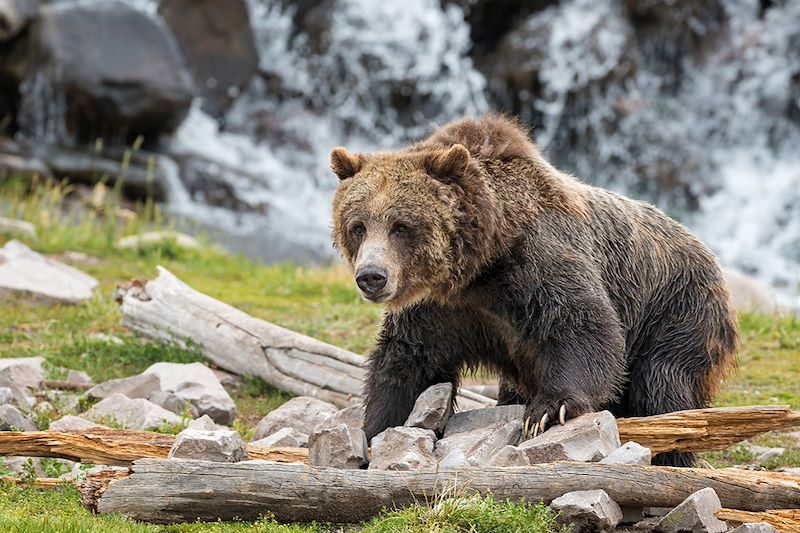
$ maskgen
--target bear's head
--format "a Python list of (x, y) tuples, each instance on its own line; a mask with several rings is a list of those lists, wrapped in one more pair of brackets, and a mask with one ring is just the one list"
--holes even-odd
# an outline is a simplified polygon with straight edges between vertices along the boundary
[(353, 270), (357, 287), (366, 300), (385, 303), (390, 309), (401, 309), (427, 299), (445, 298), (469, 276), (469, 265), (482, 257), (479, 242), (488, 238), (479, 228), (492, 222), (484, 201), (486, 187), (468, 150), (459, 143), (450, 147), (368, 155), (354, 155), (339, 147), (331, 152), (331, 169), (341, 180), (333, 201), (333, 242)]

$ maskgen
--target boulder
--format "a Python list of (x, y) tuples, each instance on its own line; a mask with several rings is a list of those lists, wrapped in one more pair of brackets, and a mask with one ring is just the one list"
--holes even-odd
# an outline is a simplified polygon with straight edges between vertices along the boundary
[(160, 378), (161, 390), (174, 394), (180, 401), (187, 402), (196, 409), (197, 415), (207, 414), (217, 423), (228, 426), (232, 425), (236, 412), (235, 404), (230, 396), (221, 384), (211, 369), (200, 362), (187, 364), (161, 362), (152, 365), (143, 373), (156, 375)]
[(197, 241), (192, 237), (183, 233), (168, 231), (152, 231), (120, 238), (116, 244), (117, 248), (124, 249), (135, 249), (161, 245), (165, 243), (173, 243), (179, 247), (191, 249), (195, 249), (199, 246)]
[(76, 304), (91, 298), (98, 285), (97, 280), (72, 267), (38, 254), (16, 240), (11, 240), (0, 251), (0, 296), (7, 294), (21, 294), (31, 298), (35, 301), (47, 303)]
[(0, 0), (0, 44), (10, 40), (22, 32), (35, 17), (39, 8), (39, 0)]
[(716, 513), (722, 508), (721, 503), (714, 489), (707, 487), (692, 494), (665, 516), (658, 521), (654, 530), (659, 533), (722, 533), (728, 530), (727, 524), (716, 517)]
[[(37, 235), (35, 227), (30, 223), (25, 221), (7, 218), (5, 217), (0, 217), (0, 234), (12, 235), (24, 237), (31, 239), (36, 239)], [(1, 6), (2, 0), (0, 0), (0, 4)]]
[(450, 383), (442, 383), (434, 385), (423, 391), (417, 399), (413, 408), (404, 425), (408, 427), (418, 427), (432, 430), (440, 434), (444, 429), (446, 424), (453, 412), (453, 385)]
[(504, 406), (491, 407), (459, 412), (451, 416), (445, 428), (444, 438), (456, 433), (462, 433), (485, 428), (492, 426), (501, 425), (509, 421), (516, 421), (522, 424), (525, 412), (525, 407), (521, 405), (502, 405)]
[(152, 396), (161, 390), (161, 384), (160, 379), (157, 375), (151, 374), (141, 374), (123, 378), (115, 379), (104, 382), (94, 386), (86, 391), (85, 394), (88, 398), (95, 399), (104, 399), (116, 394), (121, 394), (131, 399), (142, 398), (146, 399)]
[(214, 0), (160, 0), (159, 13), (171, 29), (194, 80), (199, 93), (203, 98), (203, 109), (216, 117), (221, 116), (233, 99), (248, 82), (257, 70), (259, 59), (249, 17), (247, 2), (243, 0), (228, 0), (221, 2)]
[[(310, 436), (299, 432), (293, 428), (285, 427), (267, 436), (255, 441), (251, 441), (251, 445), (262, 447), (304, 447), (308, 445)], [(317, 431), (324, 431), (332, 428), (325, 428)]]
[(66, 415), (50, 423), (49, 428), (50, 431), (71, 431), (93, 429), (108, 429), (108, 427), (80, 417), (72, 415)]
[(529, 466), (530, 462), (525, 452), (517, 447), (512, 445), (507, 445), (502, 448), (491, 456), (486, 464), (487, 466), (500, 467), (510, 467)]
[(364, 408), (362, 404), (358, 404), (341, 409), (319, 424), (314, 431), (321, 431), (325, 429), (330, 429), (343, 423), (352, 429), (359, 429), (363, 428), (364, 422)]
[(565, 461), (596, 462), (608, 456), (620, 446), (620, 441), (616, 421), (612, 414), (606, 410), (598, 413), (588, 413), (570, 420), (563, 426), (557, 425), (550, 428), (542, 434), (519, 445), (520, 449), (524, 450), (532, 464)]
[(723, 270), (727, 286), (731, 294), (735, 308), (740, 312), (744, 312), (751, 311), (769, 313), (776, 311), (777, 307), (773, 291), (768, 285), (753, 277), (732, 269), (728, 268)]
[(748, 449), (753, 455), (756, 461), (762, 462), (782, 456), (785, 452), (785, 448), (781, 447), (767, 447), (763, 446), (749, 445)]
[[(51, 126), (60, 143), (73, 138), (92, 142), (99, 137), (109, 142), (127, 143), (142, 135), (148, 141), (155, 141), (161, 134), (173, 131), (189, 111), (194, 91), (192, 81), (173, 36), (163, 22), (119, 0), (100, 2), (54, 2), (43, 5), (24, 42), (15, 47), (15, 52), (0, 69), (9, 77), (39, 90), (24, 91), (17, 120), (22, 133), (34, 137), (49, 122), (62, 121)], [(47, 105), (60, 110), (47, 117), (38, 116), (37, 112)], [(40, 102), (37, 98), (50, 98)]]
[(230, 430), (203, 430), (187, 428), (179, 433), (168, 454), (168, 459), (191, 459), (230, 463), (247, 460), (247, 454), (246, 445), (237, 432)]
[[(519, 443), (522, 432), (523, 424), (520, 419), (514, 418), (507, 420), (499, 418), (488, 426), (473, 428), (466, 431), (453, 432), (450, 425), (445, 436), (436, 443), (435, 454), (442, 468), (459, 468), (484, 465), (498, 452), (509, 445), (515, 445)], [(464, 427), (469, 427), (465, 423)]]
[(651, 450), (634, 442), (627, 442), (599, 462), (605, 464), (627, 464), (650, 465), (652, 457)]
[(38, 429), (35, 424), (18, 409), (11, 405), (2, 405), (0, 408), (0, 431), (35, 431)]
[(204, 414), (204, 415), (191, 421), (187, 425), (187, 429), (194, 429), (208, 431), (212, 431), (220, 429), (224, 429), (216, 424), (209, 416)]
[(295, 429), (300, 434), (311, 435), (317, 426), (337, 412), (337, 408), (331, 404), (315, 398), (306, 396), (301, 396), (293, 398), (268, 414), (259, 422), (255, 429), (254, 440), (259, 440), (280, 430), (287, 427)]
[(104, 399), (95, 405), (84, 414), (86, 418), (101, 423), (113, 421), (128, 429), (143, 430), (153, 430), (161, 428), (166, 425), (178, 425), (182, 423), (181, 417), (144, 399), (130, 399), (119, 392)]
[(743, 524), (736, 528), (730, 531), (730, 533), (779, 533), (771, 524), (763, 523), (757, 523)]
[(558, 522), (571, 525), (573, 533), (586, 533), (605, 532), (613, 530), (623, 519), (623, 514), (619, 506), (602, 490), (587, 490), (570, 492), (552, 501), (549, 507), (554, 511), (559, 513)]
[(193, 418), (198, 416), (198, 412), (196, 408), (173, 393), (159, 390), (154, 393), (147, 398), (151, 402), (172, 412), (179, 415), (183, 415), (186, 411)]
[(94, 383), (91, 377), (84, 371), (80, 371), (69, 369), (67, 375), (66, 382), (72, 385), (93, 385)]
[(371, 459), (368, 469), (393, 470), (407, 471), (412, 470), (434, 470), (437, 465), (437, 460), (433, 453), (434, 444), (436, 439), (435, 433), (431, 430), (411, 427), (394, 427), (388, 429), (372, 438)]
[(9, 377), (4, 377), (0, 376), (0, 388), (2, 388), (4, 401), (0, 401), (0, 404), (9, 403), (27, 411), (33, 407), (35, 400), (29, 389), (18, 384)]
[(359, 469), (366, 465), (369, 461), (367, 437), (363, 430), (350, 428), (343, 422), (334, 427), (316, 432), (311, 435), (308, 442), (309, 450), (309, 465), (345, 469)]
[(26, 357), (24, 358), (18, 358), (0, 359), (0, 379), (7, 379), (19, 386), (34, 390), (39, 388), (45, 376), (45, 372), (43, 367), (44, 359), (41, 357)]

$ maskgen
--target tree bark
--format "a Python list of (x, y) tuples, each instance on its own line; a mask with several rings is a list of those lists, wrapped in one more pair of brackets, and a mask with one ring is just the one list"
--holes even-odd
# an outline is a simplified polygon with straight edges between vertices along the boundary
[(754, 512), (742, 511), (731, 509), (722, 509), (716, 513), (718, 519), (728, 521), (729, 524), (756, 523), (764, 522), (770, 524), (782, 533), (787, 533), (791, 532), (795, 533), (800, 532), (800, 510), (796, 509), (782, 510), (772, 510), (761, 512)]
[(246, 462), (231, 464), (188, 460), (176, 461), (145, 459), (134, 462), (130, 477), (113, 481), (93, 500), (90, 496), (99, 492), (95, 483), (85, 492), (85, 506), (101, 513), (121, 513), (137, 520), (160, 523), (242, 519), (248, 521), (270, 512), (278, 521), (351, 523), (370, 519), (383, 509), (429, 501), (443, 495), (492, 494), (500, 500), (549, 501), (571, 491), (603, 488), (619, 505), (635, 506), (674, 507), (691, 494), (705, 487), (713, 487), (725, 507), (753, 511), (800, 507), (800, 484), (797, 478), (770, 472), (734, 470), (686, 469), (632, 465), (607, 465), (596, 463), (555, 463), (516, 468), (484, 468), (477, 470), (406, 471), (350, 470), (258, 462)]
[[(0, 456), (7, 455), (46, 457), (55, 457), (85, 463), (124, 466), (128, 466), (135, 460), (145, 458), (166, 458), (175, 438), (171, 435), (139, 431), (94, 429), (75, 432), (0, 432)], [(248, 455), (250, 459), (256, 459), (287, 463), (307, 463), (308, 450), (300, 448), (271, 448), (248, 446)]]
[[(206, 357), (221, 368), (240, 375), (250, 375), (260, 377), (277, 389), (297, 395), (308, 395), (344, 407), (360, 401), (365, 373), (365, 360), (362, 356), (256, 318), (192, 289), (162, 267), (158, 267), (159, 277), (151, 281), (135, 281), (117, 290), (116, 299), (121, 305), (124, 325), (146, 337), (181, 342), (189, 341), (201, 347)], [(463, 410), (494, 405), (496, 401), (468, 391), (459, 395), (459, 408)]]

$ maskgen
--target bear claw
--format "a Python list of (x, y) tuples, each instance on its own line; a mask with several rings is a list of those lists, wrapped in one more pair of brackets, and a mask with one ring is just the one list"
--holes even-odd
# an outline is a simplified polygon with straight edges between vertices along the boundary
[[(550, 417), (549, 413), (545, 412), (537, 423), (531, 424), (531, 417), (529, 416), (524, 420), (523, 433), (524, 439), (529, 439), (534, 438), (541, 434), (543, 434), (546, 430), (550, 421)], [(566, 422), (566, 412), (567, 408), (566, 404), (562, 404), (559, 409), (558, 416), (559, 425), (564, 425)]]
[(565, 404), (562, 404), (559, 411), (559, 422), (562, 426), (565, 424), (566, 406)]

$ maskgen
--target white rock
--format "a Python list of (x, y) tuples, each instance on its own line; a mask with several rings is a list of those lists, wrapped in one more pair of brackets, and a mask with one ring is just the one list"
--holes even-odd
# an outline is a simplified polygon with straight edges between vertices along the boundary
[(642, 446), (635, 442), (629, 441), (624, 444), (619, 448), (615, 450), (605, 458), (600, 461), (600, 463), (607, 464), (620, 464), (647, 465), (651, 465), (652, 454), (650, 449)]
[(502, 406), (491, 407), (459, 412), (451, 416), (447, 423), (444, 433), (444, 437), (457, 433), (462, 433), (497, 425), (501, 425), (508, 421), (518, 421), (521, 425), (524, 419), (525, 407), (521, 405), (504, 405)]
[(18, 409), (12, 405), (0, 405), (0, 431), (35, 431), (38, 429), (35, 424)]
[(512, 467), (529, 466), (530, 462), (525, 452), (517, 447), (512, 445), (506, 445), (490, 457), (487, 463), (487, 466), (499, 467)]
[(749, 445), (748, 448), (758, 462), (762, 462), (782, 456), (785, 452), (785, 448), (779, 447), (768, 447), (752, 445)]
[(434, 444), (436, 437), (432, 430), (408, 427), (391, 427), (372, 438), (372, 454), (369, 469), (392, 470), (432, 470), (436, 468), (437, 460), (433, 453)]
[(6, 234), (27, 237), (31, 239), (36, 239), (37, 235), (36, 230), (34, 225), (26, 221), (16, 219), (12, 219), (4, 217), (0, 217), (0, 234)]
[(29, 296), (34, 300), (50, 303), (76, 304), (91, 298), (98, 284), (96, 279), (74, 268), (36, 253), (18, 241), (12, 239), (0, 251), (0, 294), (21, 294)]
[(313, 431), (321, 431), (325, 429), (329, 429), (337, 426), (342, 423), (353, 429), (362, 429), (364, 424), (364, 408), (362, 404), (359, 404), (341, 409), (319, 424)]
[(0, 376), (0, 386), (3, 390), (4, 398), (6, 398), (10, 390), (10, 399), (1, 403), (10, 403), (26, 411), (30, 410), (35, 403), (35, 399), (28, 388), (20, 385), (7, 376), (6, 377)]
[(723, 269), (724, 275), (726, 279), (727, 286), (731, 294), (735, 308), (740, 312), (748, 311), (773, 312), (777, 309), (774, 293), (770, 287), (762, 282), (753, 277), (731, 269)]
[(461, 468), (469, 466), (480, 466), (489, 462), (491, 457), (507, 446), (517, 444), (520, 439), (522, 431), (522, 420), (512, 419), (504, 421), (501, 419), (486, 427), (477, 428), (467, 431), (449, 434), (437, 442), (435, 448), (435, 454), (442, 468)]
[[(190, 417), (197, 417), (199, 413), (197, 408), (186, 400), (181, 398), (173, 392), (159, 390), (150, 395), (147, 399), (153, 403), (170, 411), (181, 416), (187, 411)], [(209, 416), (204, 414), (203, 416)]]
[(309, 465), (345, 469), (359, 469), (368, 463), (368, 444), (364, 430), (351, 428), (342, 423), (332, 428), (324, 429), (311, 435), (308, 442), (309, 450)]
[(66, 415), (50, 423), (49, 428), (50, 431), (71, 431), (93, 429), (108, 429), (108, 427), (80, 417), (71, 415)]
[(289, 427), (294, 429), (301, 434), (310, 435), (324, 421), (337, 412), (337, 408), (331, 404), (315, 398), (306, 396), (301, 396), (293, 398), (268, 414), (259, 422), (255, 429), (254, 440), (259, 440), (284, 428)]
[(45, 376), (45, 372), (43, 366), (44, 358), (40, 357), (27, 357), (23, 358), (18, 358), (0, 359), (0, 379), (3, 378), (7, 379), (19, 386), (35, 390), (39, 388)]
[(606, 410), (598, 413), (588, 413), (570, 420), (563, 426), (557, 425), (550, 428), (541, 435), (520, 444), (519, 448), (525, 451), (532, 464), (565, 461), (593, 462), (601, 460), (609, 455), (620, 446), (620, 441), (616, 421), (612, 414)]
[(610, 499), (607, 493), (602, 490), (587, 490), (570, 492), (552, 501), (549, 507), (560, 514), (558, 518), (559, 522), (571, 525), (573, 533), (590, 533), (612, 531), (623, 518), (623, 514), (617, 503)]
[(144, 430), (150, 430), (159, 429), (165, 425), (182, 424), (182, 419), (177, 415), (144, 399), (131, 399), (119, 393), (112, 395), (96, 404), (83, 415), (87, 418), (97, 422), (114, 421), (129, 429)]
[(204, 415), (189, 422), (186, 429), (195, 429), (199, 430), (212, 431), (225, 428), (218, 426), (209, 416), (204, 414)]
[(406, 421), (404, 425), (408, 427), (419, 427), (425, 429), (430, 429), (436, 432), (441, 433), (444, 429), (446, 424), (453, 412), (453, 385), (450, 383), (441, 383), (432, 386), (422, 392), (416, 401), (412, 411)]
[(217, 462), (236, 462), (248, 459), (245, 444), (237, 432), (230, 430), (214, 430), (210, 431), (187, 428), (178, 434), (168, 455), (168, 459), (193, 459)]
[(236, 408), (232, 399), (212, 370), (200, 362), (187, 364), (161, 362), (151, 365), (143, 374), (153, 374), (159, 376), (161, 384), (161, 390), (172, 393), (182, 400), (187, 401), (196, 408), (198, 415), (208, 414), (215, 422), (228, 426), (232, 424), (236, 413)]
[(174, 242), (177, 246), (185, 248), (198, 248), (198, 242), (191, 236), (182, 233), (167, 231), (152, 231), (126, 237), (119, 239), (116, 244), (119, 249), (133, 249), (143, 247), (157, 245), (166, 242)]
[[(292, 428), (283, 428), (272, 434), (255, 441), (251, 441), (251, 445), (262, 447), (304, 447), (308, 445), (309, 441), (309, 435), (303, 434)], [(330, 428), (326, 428), (321, 431)]]
[(665, 516), (658, 521), (654, 530), (660, 533), (682, 533), (686, 532), (697, 533), (722, 533), (727, 531), (727, 524), (717, 518), (715, 513), (722, 508), (720, 501), (715, 491), (711, 488), (707, 487), (692, 494)]
[(93, 399), (104, 399), (116, 394), (121, 394), (129, 398), (134, 399), (141, 398), (146, 399), (161, 390), (161, 384), (158, 376), (150, 374), (141, 374), (128, 377), (109, 380), (94, 386), (85, 392), (86, 396)]
[(94, 383), (91, 377), (85, 371), (81, 371), (69, 369), (68, 372), (66, 381), (71, 384), (78, 385), (91, 385)]

